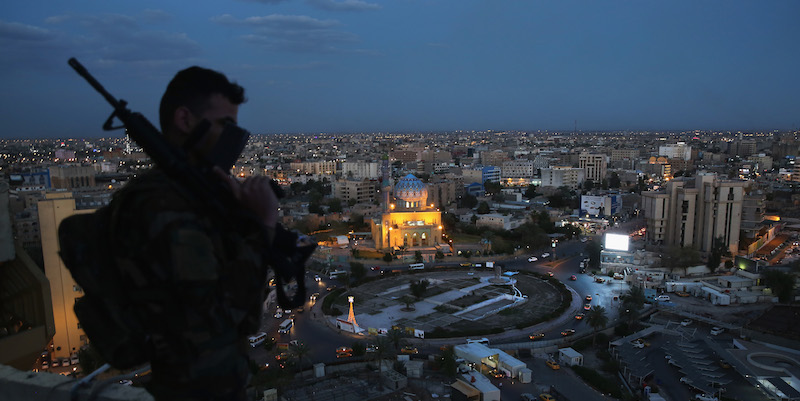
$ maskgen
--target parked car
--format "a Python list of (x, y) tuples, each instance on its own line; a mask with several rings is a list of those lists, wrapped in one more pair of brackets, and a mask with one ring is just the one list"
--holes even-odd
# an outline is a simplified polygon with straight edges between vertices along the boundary
[(567, 329), (563, 331), (562, 330), (561, 335), (567, 337), (565, 336), (570, 336), (575, 334), (575, 330), (573, 329)]
[(379, 266), (373, 266), (369, 269), (371, 269), (371, 271), (377, 271), (381, 269), (381, 267)]
[(541, 256), (541, 258), (545, 258), (550, 257), (550, 254), (548, 253), (543, 253)]
[(547, 274), (549, 277), (553, 277), (554, 275), (552, 271), (548, 271)]
[(543, 393), (539, 395), (540, 400), (543, 401), (556, 401), (556, 399), (551, 395), (547, 393)]
[(42, 370), (49, 369), (49, 361), (47, 360), (43, 360), (41, 364), (41, 368)]
[(658, 301), (670, 301), (670, 297), (667, 295), (663, 295), (663, 294), (655, 297), (655, 300)]
[(529, 335), (529, 339), (531, 340), (535, 340), (543, 338), (546, 335), (543, 333), (533, 333)]
[(534, 256), (532, 256), (528, 258), (528, 262), (534, 262), (538, 261), (538, 258)]
[(571, 275), (569, 279), (572, 281), (576, 281), (577, 279), (576, 275)]
[(554, 361), (550, 360), (547, 360), (546, 363), (547, 366), (554, 370), (558, 370), (560, 369), (560, 365)]
[(684, 319), (680, 324), (685, 327), (690, 325), (694, 322), (690, 319)]
[(690, 294), (686, 292), (679, 291), (674, 294), (678, 295), (680, 297), (686, 297), (690, 296)]
[(724, 332), (724, 329), (719, 327), (715, 327), (717, 326), (711, 328), (710, 334), (715, 336), (720, 334)]
[(79, 364), (79, 359), (77, 353), (70, 355), (70, 361), (72, 365), (76, 365)]
[(404, 354), (418, 354), (418, 350), (416, 347), (410, 346), (405, 346), (401, 349), (401, 353)]
[(631, 344), (635, 347), (633, 348), (637, 348), (641, 349), (644, 348), (644, 344), (638, 341), (633, 341)]

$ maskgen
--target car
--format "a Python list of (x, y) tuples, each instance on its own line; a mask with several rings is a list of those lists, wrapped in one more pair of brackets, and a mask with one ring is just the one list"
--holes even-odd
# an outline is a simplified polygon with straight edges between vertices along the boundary
[(79, 358), (76, 352), (70, 356), (70, 361), (72, 365), (78, 365), (79, 363)]
[(320, 295), (317, 291), (317, 293), (313, 293), (310, 297), (310, 301), (312, 302), (316, 302), (317, 298), (318, 299)]
[(303, 313), (304, 311), (304, 307), (300, 306), (302, 307), (298, 307), (296, 310), (297, 313)]
[(402, 354), (418, 354), (418, 350), (416, 347), (410, 346), (405, 346), (400, 350)]
[(567, 329), (563, 331), (562, 330), (561, 335), (567, 337), (565, 336), (570, 336), (575, 334), (575, 330), (573, 329)]
[(42, 370), (49, 369), (49, 361), (47, 360), (43, 360), (41, 364), (41, 368)]
[(550, 257), (550, 254), (548, 253), (543, 253), (541, 256), (541, 258), (545, 258)]
[(371, 269), (371, 271), (377, 271), (381, 269), (381, 267), (379, 266), (373, 266), (369, 269)]
[(591, 305), (590, 303), (586, 303), (585, 305), (584, 303), (583, 309), (587, 311), (591, 309)]
[(540, 400), (543, 401), (555, 401), (555, 397), (547, 393), (543, 393), (539, 395)]
[(571, 281), (576, 281), (577, 279), (576, 275), (571, 275), (569, 279)]
[(342, 358), (348, 358), (353, 356), (352, 352), (350, 353), (337, 353), (336, 356), (337, 359)]
[(350, 347), (345, 346), (341, 346), (336, 349), (337, 354), (338, 353), (352, 353), (353, 351), (354, 350)]
[(680, 297), (687, 297), (691, 295), (687, 292), (679, 291), (675, 293), (675, 294)]
[(333, 286), (329, 286), (325, 289), (329, 292), (332, 291), (338, 287), (335, 285), (331, 285)]
[(727, 362), (724, 360), (720, 359), (718, 363), (719, 363), (720, 367), (724, 368), (722, 369), (727, 369), (731, 367), (731, 365)]
[(56, 358), (54, 358), (51, 363), (51, 367), (56, 368), (54, 367), (59, 367), (61, 366), (61, 362), (60, 359)]
[(528, 262), (534, 262), (538, 261), (538, 258), (534, 256), (532, 256), (528, 258)]
[(719, 327), (715, 327), (717, 326), (711, 328), (710, 334), (715, 336), (720, 334), (724, 332), (724, 329)]
[(463, 267), (470, 267), (473, 265), (470, 263), (461, 263), (460, 266)]
[(123, 379), (118, 381), (119, 384), (127, 386), (131, 386), (133, 385), (133, 381), (129, 379)]
[(592, 301), (592, 299), (593, 299), (591, 295), (587, 295), (585, 298), (585, 300), (587, 303)]
[(581, 267), (579, 271), (580, 274), (584, 274), (586, 273), (586, 269), (585, 267)]
[(670, 301), (670, 297), (667, 295), (659, 295), (655, 297), (656, 302), (657, 301)]
[(532, 394), (530, 393), (524, 393), (520, 394), (520, 400), (523, 401), (537, 401), (538, 398)]
[(376, 346), (372, 344), (368, 344), (365, 348), (365, 352), (370, 353), (378, 352), (376, 351), (378, 350), (377, 346)]
[(288, 352), (281, 352), (281, 353), (275, 356), (275, 359), (279, 361), (283, 360), (287, 360), (292, 355)]
[(583, 237), (579, 240), (583, 243), (587, 242), (588, 240), (588, 238), (584, 237)]
[(278, 310), (273, 316), (275, 317), (273, 318), (279, 319), (283, 317), (283, 312), (280, 310)]
[(644, 348), (644, 344), (638, 341), (634, 341), (630, 343), (634, 346), (632, 347), (642, 349)]
[(718, 398), (711, 395), (703, 394), (696, 394), (694, 398), (695, 399), (701, 401), (719, 401)]
[(595, 277), (595, 282), (600, 283), (601, 283), (601, 284), (605, 282), (605, 279), (600, 277)]
[(501, 371), (494, 369), (489, 373), (495, 378), (504, 378), (505, 376), (505, 374)]
[(543, 333), (533, 333), (529, 335), (529, 339), (531, 340), (535, 340), (543, 338), (546, 335)]
[(690, 319), (684, 319), (680, 324), (685, 327), (690, 325), (694, 322)]
[(549, 277), (553, 277), (554, 275), (552, 271), (548, 271), (547, 274)]
[(556, 362), (552, 360), (547, 360), (546, 363), (547, 366), (554, 370), (558, 370), (560, 369), (560, 365)]
[(317, 282), (321, 282), (321, 277), (319, 275), (315, 275), (314, 280)]
[(577, 320), (581, 320), (586, 316), (582, 313), (578, 313), (580, 314), (577, 314), (573, 317)]
[(682, 377), (678, 380), (682, 383), (686, 383), (687, 384), (691, 382), (691, 380), (687, 377)]
[(70, 366), (71, 364), (71, 363), (70, 359), (65, 357), (66, 358), (60, 358), (62, 368), (63, 367)]
[(650, 347), (648, 346), (652, 345), (643, 338), (639, 338), (635, 341), (642, 343), (645, 347)]

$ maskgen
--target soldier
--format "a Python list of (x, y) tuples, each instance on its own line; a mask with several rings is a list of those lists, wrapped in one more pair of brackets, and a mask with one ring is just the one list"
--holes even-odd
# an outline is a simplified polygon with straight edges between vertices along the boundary
[(111, 204), (112, 216), (111, 243), (115, 258), (135, 306), (132, 313), (147, 325), (147, 351), (152, 370), (152, 379), (146, 388), (158, 400), (243, 400), (249, 377), (246, 337), (258, 330), (265, 291), (267, 265), (264, 252), (271, 245), (278, 216), (278, 200), (266, 177), (254, 177), (240, 182), (227, 174), (242, 150), (240, 146), (232, 153), (230, 143), (246, 143), (246, 132), (236, 127), (239, 105), (245, 101), (244, 89), (218, 72), (198, 67), (191, 67), (177, 73), (168, 86), (162, 98), (159, 111), (161, 128), (165, 139), (172, 145), (185, 151), (191, 164), (198, 166), (214, 165), (210, 179), (227, 193), (229, 214), (223, 216), (209, 212), (183, 190), (181, 183), (170, 179), (158, 168), (140, 175), (115, 194)]

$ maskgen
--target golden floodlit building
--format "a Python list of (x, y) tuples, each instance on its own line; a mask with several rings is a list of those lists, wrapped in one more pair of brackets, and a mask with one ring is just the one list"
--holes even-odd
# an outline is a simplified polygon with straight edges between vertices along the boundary
[(387, 187), (383, 190), (389, 195), (384, 198), (384, 212), (381, 219), (373, 219), (372, 232), (377, 250), (405, 247), (407, 249), (415, 247), (433, 247), (437, 245), (442, 237), (442, 226), (441, 213), (432, 204), (428, 204), (428, 192), (426, 184), (410, 173), (398, 181), (390, 195)]

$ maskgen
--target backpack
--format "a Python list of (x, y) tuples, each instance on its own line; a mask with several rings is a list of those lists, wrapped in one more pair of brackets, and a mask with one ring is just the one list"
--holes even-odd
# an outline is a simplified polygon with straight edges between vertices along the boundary
[(111, 366), (118, 369), (128, 369), (142, 364), (148, 361), (145, 332), (141, 321), (130, 310), (132, 298), (121, 285), (120, 275), (113, 258), (110, 237), (112, 233), (112, 206), (104, 206), (93, 213), (72, 215), (63, 220), (58, 229), (61, 259), (75, 281), (84, 292), (84, 296), (76, 300), (74, 311), (92, 345)]

